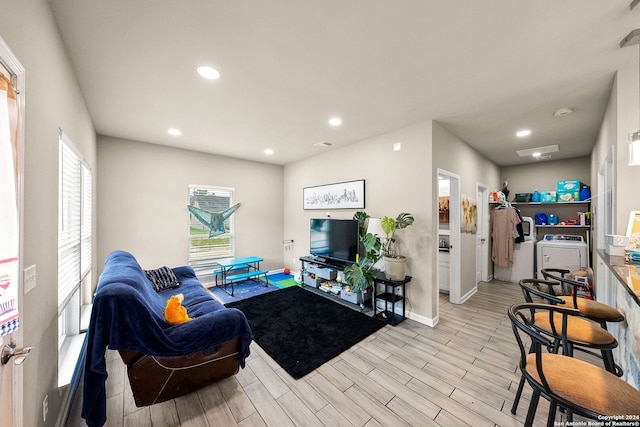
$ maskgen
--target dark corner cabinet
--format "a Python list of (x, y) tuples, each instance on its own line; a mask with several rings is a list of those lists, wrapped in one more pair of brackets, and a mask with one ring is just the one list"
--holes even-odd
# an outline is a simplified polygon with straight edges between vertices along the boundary
[[(354, 309), (358, 309), (363, 312), (370, 311), (366, 307), (366, 303), (371, 301), (372, 315), (394, 326), (406, 319), (405, 302), (405, 285), (411, 280), (411, 276), (407, 276), (401, 281), (387, 280), (383, 272), (378, 272), (374, 281), (375, 294), (372, 302), (370, 294), (355, 294), (347, 290), (344, 280), (337, 281), (338, 277), (343, 278), (343, 271), (350, 263), (309, 256), (299, 258), (302, 264), (302, 277), (303, 283), (317, 293), (341, 303)], [(383, 308), (377, 307), (380, 301)], [(331, 283), (331, 289), (325, 284)]]

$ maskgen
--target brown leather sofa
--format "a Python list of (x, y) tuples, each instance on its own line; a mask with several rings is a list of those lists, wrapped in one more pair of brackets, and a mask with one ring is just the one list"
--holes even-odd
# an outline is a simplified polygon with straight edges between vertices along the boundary
[(136, 352), (124, 350), (119, 350), (120, 355), (127, 368), (128, 375), (136, 406), (145, 406), (173, 399), (187, 394), (220, 380), (238, 373), (240, 368), (240, 342), (239, 338), (233, 338), (218, 346), (185, 356), (169, 357), (151, 356)]
[[(240, 310), (226, 307), (212, 297), (199, 281), (191, 267), (183, 266), (171, 268), (176, 281), (171, 288), (158, 288), (157, 283), (152, 283), (132, 255), (123, 251), (116, 251), (109, 255), (99, 280), (92, 309), (90, 326), (87, 331), (82, 414), (90, 427), (107, 424), (105, 383), (107, 376), (105, 353), (106, 348), (117, 350), (126, 366), (136, 406), (150, 405), (185, 395), (219, 380), (236, 374), (244, 365), (253, 336), (245, 316)], [(178, 292), (184, 294), (183, 305), (192, 320), (176, 325), (169, 324), (164, 318), (165, 301)]]

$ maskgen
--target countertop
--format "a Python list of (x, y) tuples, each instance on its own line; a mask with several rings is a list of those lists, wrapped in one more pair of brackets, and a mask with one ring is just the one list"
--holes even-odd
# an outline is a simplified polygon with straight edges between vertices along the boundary
[(624, 256), (613, 256), (609, 255), (603, 250), (598, 249), (597, 252), (600, 257), (614, 274), (621, 284), (625, 287), (627, 291), (640, 307), (640, 265), (626, 263)]

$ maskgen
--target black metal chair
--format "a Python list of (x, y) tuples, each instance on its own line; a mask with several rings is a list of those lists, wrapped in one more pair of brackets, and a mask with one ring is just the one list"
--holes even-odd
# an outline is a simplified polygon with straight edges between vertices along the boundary
[[(508, 312), (514, 334), (520, 350), (520, 361), (519, 366), (523, 377), (533, 389), (532, 395), (524, 427), (532, 426), (540, 396), (550, 401), (550, 407), (546, 426), (553, 426), (557, 408), (565, 410), (569, 422), (573, 420), (573, 413), (592, 419), (601, 420), (603, 416), (614, 416), (637, 415), (640, 407), (640, 391), (608, 371), (590, 363), (564, 355), (570, 352), (571, 343), (567, 335), (570, 328), (570, 319), (581, 320), (578, 310), (556, 305), (529, 303), (522, 303), (511, 306)], [(560, 335), (560, 343), (565, 354), (556, 354), (557, 342), (556, 337), (542, 331), (535, 321), (546, 317), (549, 323)], [(530, 337), (531, 346), (527, 349), (522, 335)]]
[[(579, 310), (581, 315), (599, 323), (602, 328), (607, 329), (607, 322), (622, 322), (626, 318), (616, 309), (608, 305), (594, 300), (579, 297), (580, 291), (589, 292), (593, 299), (592, 287), (585, 286), (585, 283), (573, 280), (567, 277), (571, 272), (566, 269), (557, 269), (542, 269), (541, 272), (545, 279), (559, 283), (562, 288), (568, 291), (566, 295), (555, 295), (560, 299), (564, 301), (567, 306)], [(549, 290), (552, 292), (553, 288)]]
[[(623, 374), (622, 368), (615, 363), (612, 350), (618, 346), (618, 342), (607, 330), (602, 328), (596, 323), (585, 318), (576, 310), (577, 316), (570, 318), (567, 322), (567, 328), (564, 346), (562, 348), (564, 355), (573, 357), (575, 349), (603, 360), (604, 369), (619, 377)], [(541, 303), (569, 308), (564, 300), (552, 294), (556, 282), (539, 279), (524, 279), (519, 282), (526, 303)], [(530, 317), (537, 330), (551, 339), (554, 344), (549, 350), (554, 353), (558, 353), (563, 339), (562, 332), (557, 326), (560, 322), (560, 318), (550, 318), (546, 315), (532, 312)], [(515, 415), (524, 386), (525, 380), (524, 375), (520, 381), (511, 411)]]
[[(573, 350), (579, 350), (602, 359), (606, 370), (618, 376), (622, 375), (622, 369), (615, 364), (612, 351), (618, 344), (616, 339), (607, 330), (585, 316), (578, 310), (578, 317), (570, 318), (567, 333), (568, 337), (567, 356), (573, 356)], [(551, 281), (539, 279), (524, 279), (519, 282), (525, 301), (529, 303), (543, 303), (575, 309), (566, 300), (546, 292), (552, 292), (552, 288), (555, 283)], [(557, 353), (561, 335), (552, 322), (545, 316), (533, 316), (536, 326), (542, 331), (555, 338)], [(535, 302), (533, 296), (541, 299)], [(596, 354), (593, 350), (598, 350), (601, 354)]]

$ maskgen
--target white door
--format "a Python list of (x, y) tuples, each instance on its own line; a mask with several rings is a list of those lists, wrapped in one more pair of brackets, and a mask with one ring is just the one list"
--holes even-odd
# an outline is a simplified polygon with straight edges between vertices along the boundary
[[(23, 291), (22, 282), (22, 258), (23, 178), (24, 126), (24, 95), (24, 69), (0, 37), (0, 71), (3, 76), (0, 86), (0, 232), (2, 238), (0, 242), (0, 293), (0, 340), (1, 348), (22, 347), (22, 328), (24, 324), (22, 300)], [(9, 359), (7, 364), (0, 365), (0, 412), (3, 426), (22, 426), (22, 366), (13, 363), (13, 359)]]

